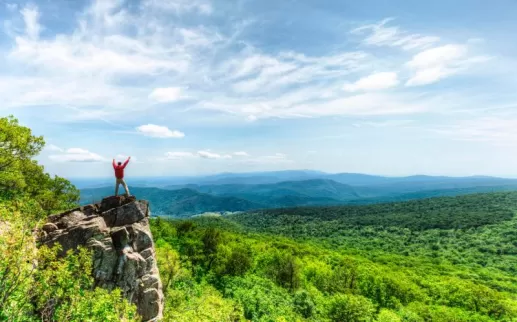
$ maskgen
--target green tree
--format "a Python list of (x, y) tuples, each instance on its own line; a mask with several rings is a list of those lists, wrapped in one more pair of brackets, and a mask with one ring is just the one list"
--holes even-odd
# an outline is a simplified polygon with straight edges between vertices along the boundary
[(334, 296), (330, 301), (329, 310), (329, 316), (332, 321), (339, 322), (347, 321), (350, 322), (364, 322), (373, 321), (375, 310), (375, 308), (371, 301), (362, 296), (349, 294), (339, 294)]
[(52, 177), (48, 174), (44, 172), (44, 168), (37, 163), (33, 158), (43, 149), (45, 143), (43, 137), (39, 136), (34, 136), (29, 128), (20, 125), (14, 117), (10, 116), (8, 117), (0, 118), (0, 200), (11, 200), (26, 197), (36, 201), (44, 214), (49, 214), (53, 212), (77, 206), (79, 199), (79, 191), (67, 180), (58, 176)]
[(33, 136), (29, 128), (21, 126), (13, 116), (0, 118), (0, 191), (5, 192), (12, 192), (20, 190), (27, 186), (23, 170), (27, 163), (32, 163), (31, 159), (41, 151), (44, 145), (43, 137), (39, 137)]

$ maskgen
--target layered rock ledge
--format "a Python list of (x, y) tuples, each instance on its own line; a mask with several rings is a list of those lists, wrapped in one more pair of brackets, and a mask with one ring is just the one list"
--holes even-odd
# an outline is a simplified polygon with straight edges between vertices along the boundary
[(111, 289), (118, 287), (129, 301), (136, 304), (139, 315), (146, 321), (157, 321), (162, 318), (163, 300), (162, 284), (156, 262), (155, 250), (149, 224), (150, 211), (148, 202), (143, 200), (137, 200), (133, 197), (114, 196), (103, 199), (101, 203), (88, 205), (59, 214), (49, 216), (48, 221), (42, 228), (40, 242), (44, 245), (52, 246), (57, 243), (62, 244), (62, 254), (71, 249), (76, 249), (81, 245), (93, 251), (93, 274), (96, 286)]

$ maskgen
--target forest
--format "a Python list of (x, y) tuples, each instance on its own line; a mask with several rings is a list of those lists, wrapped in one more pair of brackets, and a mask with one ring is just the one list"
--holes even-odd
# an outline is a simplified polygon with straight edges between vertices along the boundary
[[(201, 216), (185, 220), (153, 217), (151, 223), (158, 264), (165, 295), (164, 321), (284, 321), (378, 321), (517, 321), (517, 219), (515, 215), (517, 192), (499, 192), (371, 205), (293, 208), (253, 211), (225, 216)], [(76, 207), (79, 202), (79, 191), (65, 178), (50, 175), (33, 159), (45, 146), (44, 138), (32, 135), (31, 130), (18, 124), (14, 117), (0, 118), (0, 287), (0, 321), (138, 321), (135, 306), (122, 298), (119, 290), (108, 291), (94, 286), (92, 274), (92, 255), (83, 248), (62, 258), (57, 256), (58, 248), (38, 247), (33, 238), (34, 229), (41, 226), (48, 215)]]
[(517, 219), (514, 215), (517, 192), (505, 192), (429, 199), (408, 202), (361, 206), (315, 207), (269, 210), (226, 216), (208, 216), (187, 220), (153, 219), (152, 227), (158, 250), (160, 270), (166, 291), (166, 316), (168, 320), (255, 321), (514, 321), (517, 317)]

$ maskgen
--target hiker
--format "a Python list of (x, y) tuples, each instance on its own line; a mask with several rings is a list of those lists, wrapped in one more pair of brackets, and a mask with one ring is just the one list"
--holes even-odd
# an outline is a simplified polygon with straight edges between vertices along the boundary
[(124, 180), (124, 169), (130, 160), (131, 157), (128, 157), (128, 158), (124, 163), (118, 162), (118, 164), (115, 163), (115, 159), (113, 159), (113, 167), (115, 171), (116, 182), (115, 195), (116, 197), (118, 194), (119, 185), (122, 184), (125, 190), (126, 194), (126, 196), (130, 196), (129, 191), (127, 185)]

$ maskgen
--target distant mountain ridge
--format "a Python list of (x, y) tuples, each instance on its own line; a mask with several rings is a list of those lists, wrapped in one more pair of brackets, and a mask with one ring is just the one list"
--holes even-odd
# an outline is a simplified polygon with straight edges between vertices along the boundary
[[(320, 206), (351, 204), (367, 204), (383, 202), (410, 200), (442, 196), (452, 196), (473, 193), (517, 190), (517, 180), (479, 176), (455, 178), (448, 177), (415, 176), (400, 178), (379, 177), (359, 174), (326, 175), (326, 178), (311, 178), (303, 180), (293, 180), (262, 184), (263, 178), (257, 181), (260, 183), (213, 183), (212, 177), (207, 183), (193, 183), (173, 185), (167, 185), (163, 188), (133, 186), (129, 180), (131, 193), (141, 198), (149, 200), (155, 214), (179, 217), (190, 216), (206, 212), (237, 212), (260, 209), (305, 206)], [(91, 203), (113, 194), (113, 187), (100, 187), (81, 190), (82, 203)], [(243, 180), (242, 176), (221, 174), (217, 177), (223, 182), (234, 179)], [(292, 177), (297, 172), (281, 173), (284, 177)], [(245, 178), (257, 182), (256, 177), (251, 175)]]
[[(438, 176), (417, 175), (401, 177), (393, 177), (355, 173), (327, 173), (319, 171), (307, 170), (289, 170), (285, 171), (256, 172), (244, 173), (223, 173), (214, 175), (200, 176), (179, 176), (175, 177), (171, 176), (157, 177), (133, 177), (129, 178), (129, 183), (134, 186), (147, 187), (162, 187), (194, 184), (199, 185), (244, 184), (271, 184), (286, 181), (301, 181), (313, 179), (328, 179), (341, 183), (355, 186), (366, 185), (374, 185), (386, 183), (403, 182), (424, 182), (480, 180), (503, 181), (508, 180), (513, 181), (517, 181), (517, 179), (513, 179), (485, 176), (456, 177)], [(70, 178), (71, 182), (80, 189), (89, 188), (97, 188), (113, 184), (113, 178)]]

